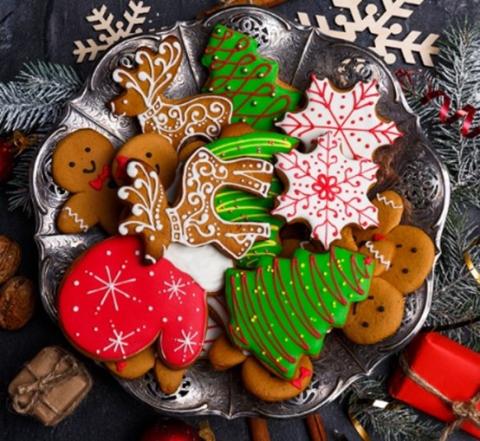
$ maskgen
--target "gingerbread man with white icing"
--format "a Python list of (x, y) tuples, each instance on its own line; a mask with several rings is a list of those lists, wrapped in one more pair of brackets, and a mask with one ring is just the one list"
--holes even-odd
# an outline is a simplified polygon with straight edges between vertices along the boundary
[(110, 165), (115, 155), (115, 149), (111, 143), (106, 137), (91, 129), (82, 129), (69, 134), (59, 142), (53, 154), (52, 171), (54, 181), (60, 186), (71, 193), (68, 199), (61, 209), (57, 219), (57, 226), (62, 233), (71, 234), (83, 233), (98, 224), (109, 233), (112, 234), (116, 231), (119, 213), (121, 208), (116, 195), (116, 186), (111, 176)]

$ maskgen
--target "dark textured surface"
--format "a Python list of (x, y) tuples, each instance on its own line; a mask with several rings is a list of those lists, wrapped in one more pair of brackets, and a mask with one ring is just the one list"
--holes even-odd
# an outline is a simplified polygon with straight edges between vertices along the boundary
[[(53, 429), (44, 428), (31, 419), (18, 416), (6, 410), (7, 402), (6, 390), (8, 383), (20, 368), (23, 362), (30, 359), (45, 345), (59, 343), (68, 347), (60, 332), (39, 307), (34, 320), (22, 331), (11, 333), (0, 331), (0, 441), (89, 440), (136, 441), (144, 427), (158, 416), (150, 409), (128, 396), (108, 373), (87, 361), (95, 380), (93, 390), (75, 414)], [(97, 37), (89, 24), (83, 19), (93, 8), (103, 5), (101, 0), (0, 0), (0, 80), (10, 79), (26, 60), (43, 59), (75, 65), (75, 59), (72, 53), (74, 40)], [(440, 33), (453, 17), (463, 17), (467, 12), (474, 19), (480, 0), (425, 0), (424, 4), (417, 8), (409, 20), (405, 30), (411, 29)], [(4, 192), (0, 192), (0, 234), (7, 234), (20, 242), (24, 252), (22, 273), (34, 278), (36, 274), (36, 250), (32, 238), (34, 227), (32, 222), (19, 213), (7, 214)], [(143, 27), (146, 30), (172, 24), (177, 20), (191, 19), (200, 11), (213, 4), (216, 0), (144, 0), (145, 4), (153, 6)], [(334, 429), (346, 435), (348, 441), (357, 439), (340, 405), (335, 403), (323, 408), (321, 412), (332, 440), (338, 439), (333, 434)], [(301, 420), (269, 421), (273, 441), (303, 441), (308, 439), (305, 427)], [(336, 10), (331, 10), (329, 0), (292, 0), (275, 10), (294, 20), (297, 11), (331, 15)], [(245, 420), (227, 421), (218, 418), (209, 419), (220, 441), (250, 440)], [(118, 17), (127, 5), (129, 0), (104, 0), (110, 11)], [(91, 69), (93, 64), (87, 62), (76, 65), (84, 77)], [(370, 37), (366, 32), (359, 40), (362, 44), (368, 44)], [(457, 435), (451, 440), (469, 440), (467, 436)]]

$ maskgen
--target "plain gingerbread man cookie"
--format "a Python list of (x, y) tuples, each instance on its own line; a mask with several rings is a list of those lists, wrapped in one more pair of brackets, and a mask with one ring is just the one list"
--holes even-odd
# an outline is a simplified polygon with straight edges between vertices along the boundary
[(71, 193), (68, 199), (62, 207), (57, 219), (57, 226), (62, 233), (69, 234), (83, 233), (98, 224), (110, 234), (115, 234), (121, 204), (117, 201), (115, 184), (111, 177), (110, 165), (115, 155), (115, 149), (111, 143), (106, 137), (91, 129), (80, 129), (68, 135), (59, 142), (53, 154), (52, 170), (54, 181), (60, 186)]
[(345, 326), (343, 329), (344, 334), (352, 341), (359, 344), (373, 344), (383, 340), (393, 335), (400, 326), (404, 313), (405, 303), (405, 299), (402, 293), (387, 282), (380, 278), (374, 278), (371, 285), (368, 298), (364, 301), (353, 305)]

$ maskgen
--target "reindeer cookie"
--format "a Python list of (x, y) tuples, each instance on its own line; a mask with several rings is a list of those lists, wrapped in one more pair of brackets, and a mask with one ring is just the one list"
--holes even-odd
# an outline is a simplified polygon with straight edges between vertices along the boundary
[(231, 222), (224, 220), (219, 216), (215, 206), (215, 197), (220, 190), (227, 187), (243, 190), (266, 198), (273, 175), (273, 166), (268, 162), (258, 159), (243, 158), (227, 161), (223, 161), (206, 148), (199, 148), (186, 162), (183, 174), (182, 187), (182, 197), (173, 208), (166, 209), (172, 225), (172, 240), (193, 247), (212, 243), (234, 258), (239, 259), (245, 255), (257, 239), (267, 239), (270, 234), (270, 225), (266, 223), (252, 222)]
[(173, 81), (177, 74), (183, 58), (183, 53), (180, 41), (175, 36), (169, 36), (160, 43), (158, 50), (154, 50), (147, 48), (140, 48), (135, 55), (136, 67), (132, 69), (126, 68), (117, 68), (113, 74), (113, 79), (125, 89), (121, 95), (112, 101), (111, 106), (113, 112), (120, 115), (137, 116), (144, 132), (157, 132), (169, 140), (175, 149), (179, 149), (187, 140), (193, 137), (200, 137), (210, 141), (218, 136), (223, 126), (230, 123), (232, 112), (232, 104), (228, 98), (214, 95), (205, 94), (179, 99), (169, 99), (163, 94)]
[(242, 158), (226, 161), (220, 159), (208, 149), (201, 147), (189, 158), (184, 167), (182, 182), (182, 195), (173, 207), (168, 208), (165, 192), (157, 174), (145, 164), (133, 161), (127, 165), (127, 174), (132, 178), (132, 185), (123, 187), (118, 191), (119, 198), (128, 202), (131, 207), (131, 215), (119, 225), (119, 232), (123, 235), (140, 235), (144, 243), (147, 260), (154, 262), (164, 255), (166, 249), (172, 241), (190, 247), (197, 247), (213, 244), (232, 257), (238, 259), (244, 256), (257, 239), (269, 238), (270, 228), (269, 223), (253, 222), (232, 222), (222, 219), (215, 208), (215, 197), (220, 190), (226, 187), (236, 188), (265, 197), (268, 193), (273, 174), (273, 166), (268, 162), (258, 159)]
[(108, 233), (112, 234), (116, 231), (120, 206), (116, 196), (115, 184), (111, 177), (110, 165), (115, 155), (115, 149), (108, 139), (96, 131), (89, 129), (82, 129), (69, 134), (59, 142), (53, 154), (52, 171), (54, 181), (72, 194), (63, 206), (57, 218), (57, 226), (62, 233), (71, 234), (84, 233), (97, 224), (104, 228)]

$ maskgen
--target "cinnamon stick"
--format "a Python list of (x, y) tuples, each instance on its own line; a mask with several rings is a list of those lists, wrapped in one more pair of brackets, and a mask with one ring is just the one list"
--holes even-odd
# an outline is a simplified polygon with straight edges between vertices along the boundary
[(309, 433), (310, 437), (310, 441), (328, 441), (328, 437), (324, 427), (323, 421), (320, 415), (318, 413), (312, 414), (306, 417), (306, 423)]
[(271, 441), (268, 428), (268, 423), (266, 419), (260, 418), (248, 418), (248, 423), (251, 437), (252, 441)]

